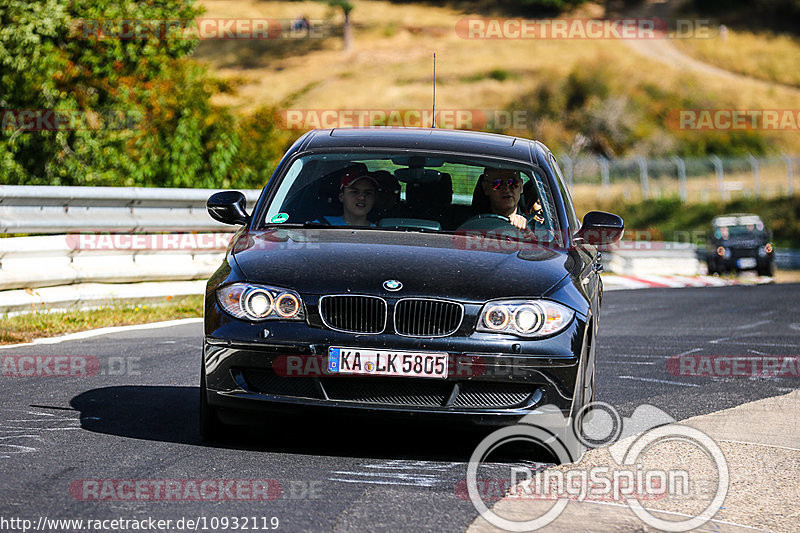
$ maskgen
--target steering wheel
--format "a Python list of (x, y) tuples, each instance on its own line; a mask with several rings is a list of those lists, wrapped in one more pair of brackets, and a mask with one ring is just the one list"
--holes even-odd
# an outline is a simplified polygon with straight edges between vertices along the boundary
[(511, 225), (510, 219), (507, 217), (502, 215), (491, 213), (483, 213), (471, 217), (468, 219), (457, 228), (457, 231), (480, 230), (490, 230), (505, 227), (500, 222)]

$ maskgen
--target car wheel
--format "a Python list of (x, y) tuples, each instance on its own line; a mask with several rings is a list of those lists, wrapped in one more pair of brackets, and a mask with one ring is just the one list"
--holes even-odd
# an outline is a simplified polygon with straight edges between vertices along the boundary
[(719, 274), (719, 271), (714, 267), (713, 267), (711, 262), (708, 262), (708, 266), (707, 271), (708, 271), (708, 275), (712, 275)]
[(201, 368), (200, 394), (199, 417), (199, 429), (202, 440), (207, 441), (211, 441), (220, 440), (226, 433), (224, 424), (220, 421), (214, 408), (208, 404), (205, 370)]
[(769, 262), (766, 266), (762, 268), (758, 268), (757, 271), (758, 275), (761, 276), (773, 277), (775, 273), (775, 268), (773, 262)]

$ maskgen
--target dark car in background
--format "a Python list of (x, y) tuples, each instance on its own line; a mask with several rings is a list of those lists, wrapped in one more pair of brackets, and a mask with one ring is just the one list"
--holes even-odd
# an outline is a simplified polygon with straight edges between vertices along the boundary
[(716, 217), (712, 221), (712, 230), (709, 236), (706, 254), (709, 274), (755, 270), (760, 276), (774, 276), (774, 249), (771, 240), (771, 232), (767, 230), (763, 222), (757, 214), (730, 214)]
[[(305, 134), (286, 153), (249, 216), (242, 195), (234, 190), (215, 194), (207, 201), (210, 214), (219, 221), (243, 225), (232, 241), (223, 263), (207, 283), (200, 400), (201, 432), (207, 440), (235, 434), (234, 424), (266, 424), (271, 413), (298, 414), (321, 412), (410, 417), (483, 425), (506, 425), (546, 404), (555, 405), (566, 416), (572, 416), (595, 395), (595, 340), (602, 290), (598, 246), (617, 241), (623, 233), (622, 219), (609, 213), (589, 212), (580, 224), (554, 156), (541, 142), (493, 134), (437, 129), (374, 128), (317, 130)], [(486, 170), (498, 169), (522, 181), (500, 179), (486, 185), (494, 190), (527, 191), (527, 204), (521, 195), (519, 207), (538, 201), (525, 229), (513, 226), (507, 217), (487, 212), (481, 200)], [(362, 226), (349, 226), (342, 221), (343, 194), (354, 182), (394, 196), (394, 205), (376, 206)]]

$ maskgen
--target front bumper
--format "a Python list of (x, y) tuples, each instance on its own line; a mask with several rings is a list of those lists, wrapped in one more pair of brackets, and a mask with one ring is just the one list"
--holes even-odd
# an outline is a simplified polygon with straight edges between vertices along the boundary
[[(481, 425), (506, 425), (544, 405), (555, 404), (567, 417), (571, 411), (574, 394), (582, 392), (580, 360), (584, 353), (585, 322), (577, 316), (566, 330), (550, 338), (533, 341), (475, 333), (469, 337), (411, 338), (394, 335), (357, 335), (310, 327), (303, 322), (247, 324), (219, 314), (219, 327), (207, 332), (203, 352), (209, 405), (215, 408), (223, 423), (266, 422), (268, 413), (305, 414), (323, 410), (368, 415), (382, 414)], [(379, 376), (344, 376), (328, 373), (326, 361), (328, 346), (338, 346), (447, 353), (450, 365), (447, 379)]]

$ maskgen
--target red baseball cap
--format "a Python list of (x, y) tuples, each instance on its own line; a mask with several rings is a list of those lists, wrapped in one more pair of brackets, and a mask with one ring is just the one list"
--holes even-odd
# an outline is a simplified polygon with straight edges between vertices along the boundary
[(364, 170), (359, 168), (350, 169), (345, 172), (341, 179), (340, 190), (350, 186), (357, 181), (361, 179), (368, 179), (374, 186), (377, 190), (379, 186), (378, 182)]

